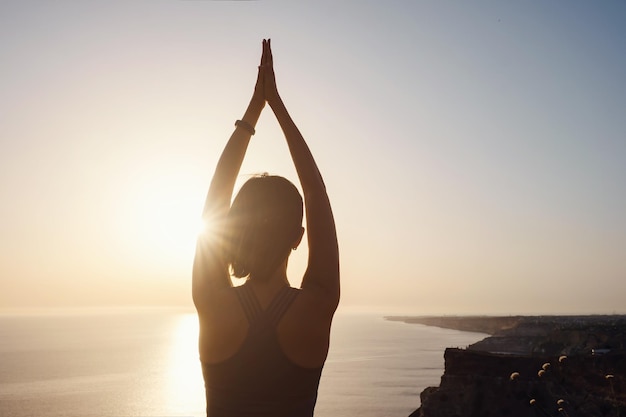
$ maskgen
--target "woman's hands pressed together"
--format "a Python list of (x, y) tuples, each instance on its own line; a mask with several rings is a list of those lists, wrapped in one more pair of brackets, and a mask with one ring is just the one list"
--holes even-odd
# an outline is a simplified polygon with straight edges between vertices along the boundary
[(264, 40), (263, 41), (263, 49), (262, 60), (260, 68), (260, 72), (262, 75), (264, 86), (264, 98), (271, 106), (276, 103), (280, 99), (276, 84), (275, 75), (273, 65), (273, 58), (271, 48), (271, 39)]

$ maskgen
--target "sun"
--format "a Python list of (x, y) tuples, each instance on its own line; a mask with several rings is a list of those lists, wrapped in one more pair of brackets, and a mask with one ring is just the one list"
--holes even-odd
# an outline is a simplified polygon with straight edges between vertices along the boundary
[(132, 208), (132, 215), (128, 221), (127, 234), (132, 240), (134, 246), (144, 259), (149, 258), (155, 265), (171, 264), (188, 265), (194, 254), (196, 241), (200, 233), (206, 233), (211, 229), (211, 225), (201, 218), (202, 200), (205, 191), (197, 189), (187, 179), (170, 175), (165, 177), (155, 178), (148, 182), (141, 185), (134, 195), (130, 204)]

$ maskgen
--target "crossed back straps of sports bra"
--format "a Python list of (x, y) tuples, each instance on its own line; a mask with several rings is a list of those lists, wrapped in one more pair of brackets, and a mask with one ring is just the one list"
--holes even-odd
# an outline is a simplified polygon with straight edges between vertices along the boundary
[(276, 327), (285, 313), (298, 294), (298, 290), (289, 286), (282, 287), (274, 297), (266, 309), (263, 310), (256, 296), (250, 287), (244, 285), (236, 288), (236, 293), (243, 310), (251, 327), (263, 324)]

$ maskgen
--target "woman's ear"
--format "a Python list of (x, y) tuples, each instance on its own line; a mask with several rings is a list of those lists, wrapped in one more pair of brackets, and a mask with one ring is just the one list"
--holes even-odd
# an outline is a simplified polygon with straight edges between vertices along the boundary
[(301, 227), (292, 246), (292, 250), (296, 250), (299, 245), (300, 244), (305, 230), (304, 227)]

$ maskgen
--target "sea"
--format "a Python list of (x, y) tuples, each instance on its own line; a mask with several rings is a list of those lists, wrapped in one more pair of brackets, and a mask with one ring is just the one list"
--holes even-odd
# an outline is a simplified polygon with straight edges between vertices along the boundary
[[(190, 312), (167, 309), (122, 309), (116, 310), (72, 311), (0, 314), (0, 417), (54, 416), (101, 417), (199, 417), (205, 415), (204, 387), (197, 350), (198, 321), (196, 315)], [(420, 392), (427, 387), (439, 385), (444, 365), (443, 355), (446, 347), (463, 347), (482, 339), (487, 335), (385, 320), (381, 314), (346, 312), (339, 311), (335, 317), (331, 338), (331, 346), (320, 384), (315, 417), (406, 417), (420, 405)]]

